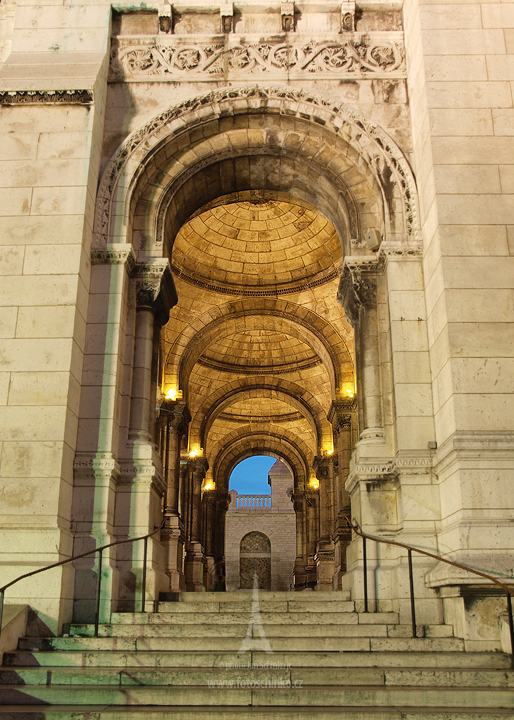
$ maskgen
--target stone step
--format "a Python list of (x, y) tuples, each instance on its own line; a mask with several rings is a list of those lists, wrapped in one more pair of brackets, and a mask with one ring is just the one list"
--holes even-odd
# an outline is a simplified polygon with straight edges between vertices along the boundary
[[(306, 602), (314, 601), (319, 602), (349, 601), (350, 597), (348, 592), (342, 591), (314, 591), (310, 590), (298, 591), (268, 591), (258, 590), (258, 596), (260, 601), (264, 600), (269, 601), (279, 601), (300, 600)], [(253, 597), (253, 590), (236, 590), (238, 591), (220, 592), (183, 592), (178, 594), (179, 601), (159, 601), (159, 610), (163, 609), (163, 605), (174, 604), (177, 602), (191, 602), (195, 603), (208, 602), (217, 602), (252, 601)]]
[(0, 705), (39, 704), (72, 704), (86, 705), (99, 704), (129, 706), (150, 704), (163, 706), (176, 705), (192, 706), (199, 705), (222, 706), (281, 706), (293, 707), (297, 705), (317, 707), (331, 706), (338, 707), (383, 707), (420, 708), (425, 707), (454, 708), (507, 708), (514, 712), (514, 690), (510, 688), (460, 688), (458, 694), (452, 687), (424, 687), (421, 693), (419, 687), (394, 686), (389, 687), (363, 686), (336, 687), (328, 685), (293, 687), (285, 674), (282, 686), (276, 687), (272, 678), (255, 688), (255, 682), (228, 678), (221, 687), (190, 686), (186, 687), (143, 687), (136, 685), (121, 687), (98, 685), (81, 687), (79, 693), (74, 686), (30, 685), (6, 685), (0, 688)]
[(182, 667), (172, 668), (159, 668), (73, 667), (35, 667), (0, 668), (0, 683), (6, 685), (64, 685), (87, 686), (95, 685), (132, 686), (205, 686), (216, 682), (221, 684), (228, 680), (252, 682), (258, 686), (263, 683), (288, 679), (293, 687), (301, 687), (321, 685), (340, 686), (354, 685), (440, 687), (514, 687), (514, 672), (505, 670), (443, 668), (435, 670), (404, 668), (372, 668), (368, 667), (346, 668), (342, 674), (339, 668), (296, 667), (278, 669), (262, 667), (250, 668), (229, 667), (201, 668)]
[[(147, 651), (183, 651), (206, 650), (239, 652), (243, 638), (223, 637), (144, 637), (140, 638), (108, 637), (67, 637), (45, 638), (21, 638), (17, 647), (21, 650), (90, 650)], [(272, 651), (303, 651), (307, 652), (340, 651), (455, 651), (464, 649), (463, 641), (458, 638), (419, 638), (335, 637), (278, 637), (270, 636), (269, 641)], [(257, 644), (257, 638), (252, 649), (264, 649)]]
[(151, 706), (127, 706), (121, 709), (102, 705), (94, 705), (86, 710), (76, 705), (59, 706), (46, 704), (43, 711), (35, 710), (33, 705), (11, 705), (3, 707), (7, 720), (41, 720), (48, 718), (55, 720), (129, 720), (294, 720), (298, 718), (312, 718), (314, 713), (316, 720), (332, 720), (341, 718), (345, 720), (512, 720), (512, 710), (460, 708), (451, 710), (441, 708), (412, 708), (407, 710), (392, 708), (357, 707), (347, 708), (329, 707), (313, 709), (307, 706), (254, 708), (197, 706), (194, 708), (180, 707), (168, 707), (164, 710)]
[[(144, 615), (165, 616), (175, 617), (182, 614), (223, 613), (250, 613), (254, 602), (249, 597), (247, 601), (228, 601), (222, 602), (200, 601), (159, 603), (159, 612), (146, 612)], [(259, 599), (258, 604), (259, 611), (273, 613), (278, 612), (285, 613), (289, 612), (308, 613), (355, 613), (354, 603), (342, 600), (317, 602), (313, 600), (309, 602), (297, 600), (281, 601), (271, 601)], [(127, 616), (143, 615), (143, 613), (115, 613), (111, 614), (114, 622), (127, 622)], [(359, 615), (392, 616), (398, 617), (398, 613), (358, 613)]]
[(52, 650), (35, 652), (23, 651), (8, 652), (4, 654), (4, 665), (8, 667), (19, 667), (38, 666), (42, 668), (61, 667), (91, 667), (134, 668), (221, 667), (229, 669), (239, 668), (244, 669), (253, 665), (258, 668), (295, 667), (344, 668), (367, 667), (425, 669), (429, 668), (454, 669), (488, 669), (509, 670), (511, 666), (510, 656), (501, 653), (463, 652), (367, 652), (277, 652), (270, 654), (255, 652), (241, 654), (217, 651), (209, 652), (168, 652), (88, 651), (56, 652)]
[[(144, 625), (123, 625), (107, 624), (99, 627), (99, 637), (133, 638), (174, 637), (229, 637), (242, 638), (246, 636), (250, 624), (246, 623), (223, 625), (219, 624), (201, 625), (192, 624)], [(400, 627), (393, 625), (320, 624), (270, 624), (262, 623), (266, 637), (399, 637), (404, 638), (413, 636), (411, 625)], [(443, 626), (424, 627), (426, 637), (453, 637), (452, 627)], [(91, 637), (94, 633), (94, 625), (77, 625), (70, 628), (71, 637)], [(253, 637), (259, 637), (258, 629), (262, 626), (254, 622)]]
[[(341, 600), (323, 601), (311, 600), (313, 601), (292, 600), (276, 601), (259, 598), (257, 605), (261, 611), (276, 612), (314, 612), (318, 613), (333, 612), (340, 612), (351, 613), (355, 612), (355, 602)], [(199, 601), (158, 603), (158, 614), (167, 613), (174, 613), (233, 612), (250, 612), (254, 602), (250, 596), (247, 600), (216, 602), (210, 601)]]
[[(314, 624), (323, 625), (346, 624), (379, 625), (384, 624), (381, 617), (375, 614), (376, 623), (360, 621), (360, 615), (356, 613), (343, 613), (335, 612), (331, 613), (287, 612), (265, 612), (261, 610), (257, 613), (253, 613), (248, 610), (248, 612), (231, 613), (208, 613), (198, 614), (182, 613), (174, 615), (170, 613), (160, 613), (153, 617), (149, 614), (131, 614), (136, 623), (118, 623), (116, 617), (112, 619), (111, 625), (123, 626), (130, 631), (134, 625), (162, 626), (195, 625), (201, 627), (205, 625), (248, 625), (252, 617), (259, 616), (261, 621), (264, 625), (273, 624), (285, 625)], [(70, 628), (86, 627), (87, 626), (74, 624)]]

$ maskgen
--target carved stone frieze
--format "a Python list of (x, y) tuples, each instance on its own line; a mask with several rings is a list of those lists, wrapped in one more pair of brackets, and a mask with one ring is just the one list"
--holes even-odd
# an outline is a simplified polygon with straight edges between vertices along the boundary
[(221, 77), (232, 77), (270, 74), (279, 76), (285, 72), (291, 77), (325, 74), (329, 76), (354, 77), (385, 77), (404, 78), (406, 74), (405, 57), (402, 33), (374, 34), (353, 33), (343, 40), (340, 36), (333, 40), (319, 39), (290, 42), (282, 38), (253, 41), (240, 37), (228, 46), (223, 38), (214, 38), (207, 42), (193, 39), (186, 44), (184, 40), (165, 36), (138, 38), (131, 37), (112, 39), (109, 81), (145, 80), (164, 81), (191, 80), (200, 76), (204, 79), (217, 79)]
[(92, 90), (73, 89), (67, 90), (27, 90), (5, 91), (0, 90), (0, 105), (39, 104), (92, 104), (94, 99)]

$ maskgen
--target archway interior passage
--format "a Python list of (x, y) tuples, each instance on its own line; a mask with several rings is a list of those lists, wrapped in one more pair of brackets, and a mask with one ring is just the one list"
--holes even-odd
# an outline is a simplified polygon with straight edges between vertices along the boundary
[[(281, 574), (289, 588), (295, 551), (299, 566), (306, 566), (315, 553), (315, 541), (319, 536), (319, 499), (307, 522), (306, 492), (317, 492), (315, 459), (333, 452), (332, 426), (327, 418), (333, 402), (355, 386), (353, 333), (336, 298), (345, 245), (329, 219), (306, 201), (290, 193), (259, 188), (219, 196), (193, 212), (172, 239), (166, 238), (178, 299), (161, 336), (163, 359), (161, 390), (164, 396), (181, 396), (191, 416), (183, 451), (205, 460), (204, 510), (217, 516), (204, 524), (214, 532), (208, 543), (217, 559), (228, 557), (222, 512), (237, 510), (228, 480), (236, 467), (248, 459), (263, 455), (287, 470), (278, 511), (287, 514), (287, 541), (291, 546), (290, 556)], [(248, 489), (246, 495), (271, 495), (269, 487), (257, 491)], [(229, 581), (235, 569), (227, 569)]]

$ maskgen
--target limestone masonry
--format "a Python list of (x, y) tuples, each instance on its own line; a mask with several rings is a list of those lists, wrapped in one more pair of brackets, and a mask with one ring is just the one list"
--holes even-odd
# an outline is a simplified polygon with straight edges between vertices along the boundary
[[(348, 528), (346, 517), (356, 521), (364, 532), (423, 549), (512, 583), (514, 564), (514, 2), (418, 0), (270, 3), (248, 0), (233, 3), (81, 0), (2, 0), (0, 9), (0, 586), (23, 574), (103, 545), (160, 530), (149, 538), (145, 595), (148, 605), (173, 593), (213, 591), (225, 561), (229, 590), (248, 585), (250, 565), (270, 588), (336, 592), (363, 611), (363, 539)], [(450, 626), (468, 650), (499, 650), (506, 597), (486, 579), (414, 552), (414, 585), (419, 625)], [(93, 622), (99, 555), (91, 555), (21, 582), (6, 591), (6, 604), (29, 604), (48, 632), (60, 634), (64, 624)], [(99, 622), (141, 607), (144, 543), (114, 546), (103, 552)], [(368, 541), (368, 593), (374, 610), (411, 622), (406, 550)], [(269, 454), (285, 467), (289, 483), (278, 506), (246, 513), (229, 503), (229, 474), (242, 459)]]

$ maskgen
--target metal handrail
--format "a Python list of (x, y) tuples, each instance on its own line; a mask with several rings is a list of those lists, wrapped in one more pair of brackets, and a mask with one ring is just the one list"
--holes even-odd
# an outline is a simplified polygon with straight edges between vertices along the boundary
[(412, 556), (413, 551), (482, 577), (501, 587), (506, 592), (507, 598), (507, 608), (508, 614), (511, 645), (511, 652), (514, 660), (514, 623), (512, 607), (512, 598), (514, 595), (514, 589), (491, 575), (445, 558), (425, 550), (399, 542), (367, 534), (361, 531), (356, 520), (352, 523), (349, 518), (345, 516), (346, 523), (356, 534), (363, 538), (363, 560), (364, 582), (364, 612), (368, 613), (367, 570), (366, 538), (370, 539), (376, 542), (401, 547), (408, 550), (409, 577), (412, 625), (413, 633), (413, 637), (416, 637), (416, 627)]
[(75, 555), (65, 560), (57, 562), (22, 575), (16, 578), (0, 588), (0, 636), (1, 634), (1, 629), (5, 592), (11, 586), (24, 579), (46, 571), (66, 564), (78, 559), (92, 555), (98, 552), (99, 554), (95, 607), (95, 637), (98, 636), (101, 581), (102, 563), (103, 551), (108, 548), (123, 544), (144, 540), (144, 551), (143, 568), (142, 589), (141, 612), (145, 612), (146, 576), (147, 554), (148, 539), (159, 532), (165, 524), (165, 518), (162, 519), (161, 525), (157, 527), (149, 534), (135, 538), (130, 538), (113, 542), (81, 554)]

